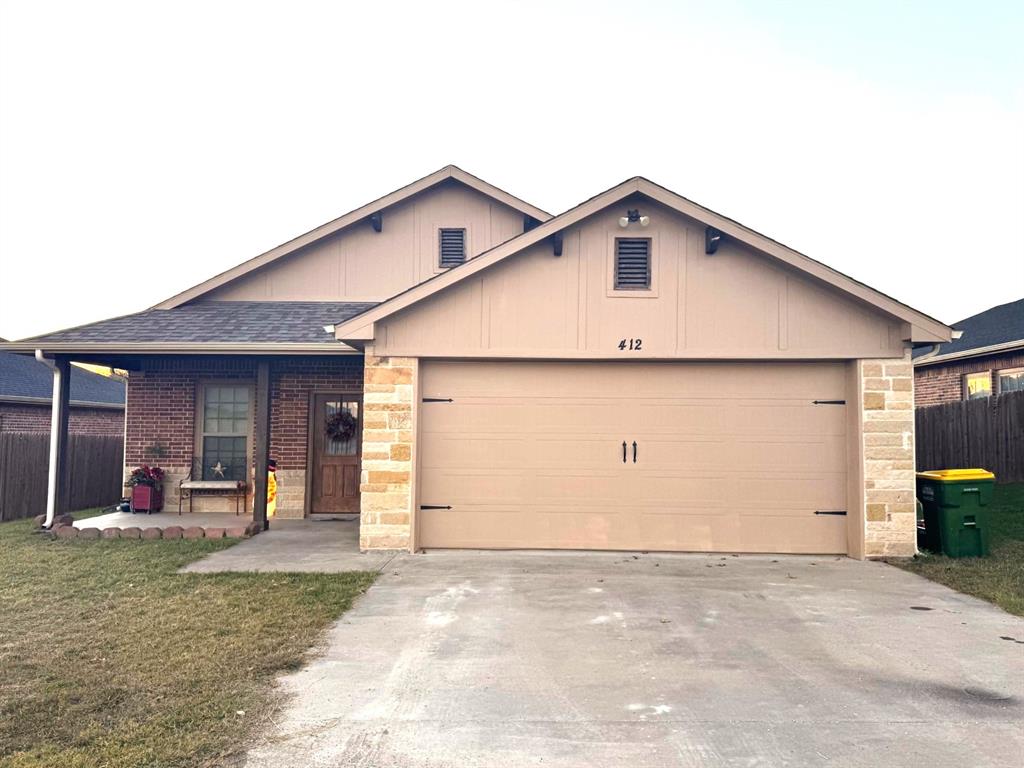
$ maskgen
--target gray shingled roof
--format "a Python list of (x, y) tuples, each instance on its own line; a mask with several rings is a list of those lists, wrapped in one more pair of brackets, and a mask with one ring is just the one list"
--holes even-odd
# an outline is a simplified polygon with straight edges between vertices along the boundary
[(325, 331), (324, 326), (340, 323), (376, 305), (372, 303), (342, 302), (294, 302), (221, 301), (197, 303), (166, 310), (154, 309), (26, 339), (18, 342), (61, 343), (138, 343), (169, 342), (192, 343), (313, 343), (338, 344), (332, 334)]
[[(49, 367), (29, 356), (0, 352), (0, 397), (52, 398), (53, 373)], [(71, 366), (70, 399), (74, 402), (81, 402), (124, 405), (125, 400), (125, 383), (121, 380), (100, 375), (76, 366)]]
[[(944, 355), (1016, 341), (1024, 340), (1024, 298), (1013, 302), (997, 306), (973, 316), (952, 324), (953, 328), (963, 331), (962, 338), (939, 345), (938, 355)], [(931, 347), (915, 350), (915, 358), (930, 352)]]

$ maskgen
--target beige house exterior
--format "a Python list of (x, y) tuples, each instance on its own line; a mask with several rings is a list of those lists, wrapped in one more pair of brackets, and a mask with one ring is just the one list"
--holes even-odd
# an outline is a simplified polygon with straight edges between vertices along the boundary
[[(555, 217), (450, 166), (162, 303), (123, 328), (99, 324), (11, 345), (135, 370), (159, 392), (169, 365), (196, 388), (214, 377), (213, 361), (230, 363), (241, 382), (254, 381), (253, 436), (244, 446), (259, 468), (261, 451), (281, 464), (283, 516), (358, 512), (363, 549), (512, 548), (847, 554), (852, 557), (907, 556), (916, 552), (912, 347), (950, 340), (951, 329), (875, 290), (645, 179), (633, 178)], [(238, 320), (278, 317), (279, 331), (225, 331), (222, 338), (174, 331), (192, 318), (225, 312)], [(199, 425), (210, 415), (194, 413), (188, 427), (197, 454), (223, 436)], [(330, 433), (340, 411), (354, 415), (359, 435)], [(260, 516), (261, 472), (253, 471), (254, 515)], [(317, 328), (296, 326), (298, 314), (327, 317)], [(260, 402), (269, 402), (262, 437)]]

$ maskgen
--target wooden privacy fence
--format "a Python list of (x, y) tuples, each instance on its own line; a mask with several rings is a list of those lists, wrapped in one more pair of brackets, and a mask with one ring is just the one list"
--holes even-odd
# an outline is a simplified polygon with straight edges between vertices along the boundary
[(997, 482), (1024, 482), (1024, 390), (990, 397), (924, 407), (916, 409), (916, 463), (919, 470), (954, 468), (983, 468), (996, 473)]
[[(31, 517), (45, 512), (49, 461), (49, 435), (44, 433), (12, 433), (0, 433), (0, 521)], [(73, 510), (109, 505), (117, 502), (121, 498), (123, 459), (123, 438), (116, 436), (72, 435), (68, 437), (68, 468), (69, 472), (68, 509)]]

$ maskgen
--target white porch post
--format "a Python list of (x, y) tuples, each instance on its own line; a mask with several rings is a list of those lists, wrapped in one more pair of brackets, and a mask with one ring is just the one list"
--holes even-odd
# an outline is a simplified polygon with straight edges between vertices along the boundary
[(70, 379), (70, 362), (65, 358), (57, 358), (53, 366), (53, 381), (48, 480), (45, 529), (51, 528), (56, 515), (66, 512), (67, 499), (66, 494), (68, 488), (66, 459), (69, 411)]

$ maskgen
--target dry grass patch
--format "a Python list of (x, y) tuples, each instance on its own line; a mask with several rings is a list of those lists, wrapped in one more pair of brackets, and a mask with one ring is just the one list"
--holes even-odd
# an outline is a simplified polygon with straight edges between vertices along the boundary
[(52, 766), (63, 768), (214, 765), (237, 753), (272, 714), (275, 700), (272, 684), (276, 676), (298, 667), (325, 630), (372, 582), (375, 574), (176, 574), (181, 566), (204, 555), (234, 545), (231, 540), (161, 541), (54, 541), (31, 533), (29, 521), (0, 524), (0, 765), (9, 768)]

